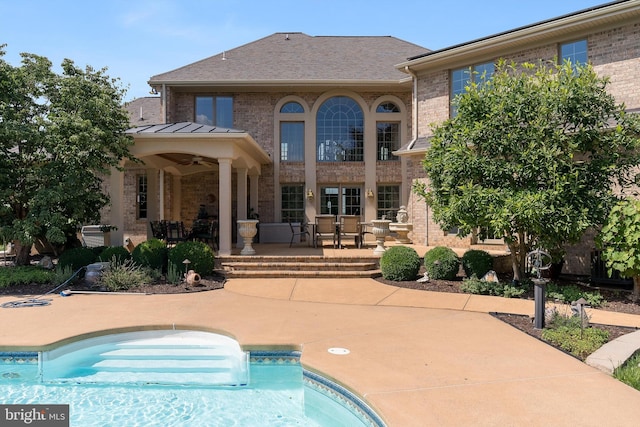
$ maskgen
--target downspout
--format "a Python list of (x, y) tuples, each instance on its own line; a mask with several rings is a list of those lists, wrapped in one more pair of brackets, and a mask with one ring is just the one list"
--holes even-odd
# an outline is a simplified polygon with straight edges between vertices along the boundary
[[(418, 138), (418, 115), (419, 111), (418, 106), (418, 98), (417, 94), (418, 90), (418, 77), (416, 73), (412, 71), (407, 64), (404, 69), (406, 73), (412, 76), (413, 89), (412, 90), (412, 140), (408, 146), (408, 150), (412, 149)], [(429, 223), (428, 219), (429, 215), (429, 206), (425, 201), (425, 238), (424, 245), (429, 247)]]

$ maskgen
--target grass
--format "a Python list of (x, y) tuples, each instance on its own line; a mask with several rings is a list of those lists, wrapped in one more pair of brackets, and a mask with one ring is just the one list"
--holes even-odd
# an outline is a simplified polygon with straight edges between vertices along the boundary
[(640, 391), (640, 352), (637, 352), (623, 364), (614, 370), (613, 376), (620, 381)]

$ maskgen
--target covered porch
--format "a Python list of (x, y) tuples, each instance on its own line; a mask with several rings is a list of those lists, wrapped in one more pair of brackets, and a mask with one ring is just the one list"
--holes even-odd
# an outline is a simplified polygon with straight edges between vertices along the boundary
[[(259, 180), (263, 166), (272, 163), (269, 155), (247, 132), (188, 122), (142, 126), (130, 129), (126, 133), (133, 137), (134, 143), (130, 150), (146, 169), (146, 221), (170, 220), (183, 221), (193, 221), (200, 206), (206, 203), (211, 207), (208, 215), (217, 219), (219, 226), (219, 256), (231, 255), (234, 220), (246, 219), (250, 209), (258, 207)], [(111, 234), (112, 244), (116, 245), (123, 244), (126, 231), (125, 210), (131, 209), (132, 195), (125, 193), (125, 172), (113, 170), (109, 182), (111, 201), (111, 224), (118, 229)], [(124, 169), (136, 164), (121, 164)], [(199, 199), (193, 197), (196, 191)]]

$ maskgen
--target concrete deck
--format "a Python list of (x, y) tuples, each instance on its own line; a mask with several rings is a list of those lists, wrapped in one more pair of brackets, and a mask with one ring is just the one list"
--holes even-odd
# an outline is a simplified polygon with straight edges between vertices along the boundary
[[(364, 398), (390, 426), (517, 426), (570, 425), (593, 426), (636, 426), (640, 417), (640, 393), (607, 375), (525, 334), (487, 314), (491, 311), (533, 314), (533, 302), (490, 297), (423, 292), (387, 286), (370, 279), (295, 279), (245, 280), (235, 279), (227, 282), (224, 290), (179, 295), (94, 295), (78, 294), (67, 297), (52, 294), (50, 306), (0, 309), (0, 351), (41, 349), (75, 337), (113, 330), (168, 327), (200, 329), (223, 332), (236, 338), (245, 349), (284, 348), (302, 349), (302, 365), (340, 383)], [(640, 318), (593, 311), (592, 316), (605, 323), (622, 323), (640, 327)], [(326, 350), (332, 347), (343, 347), (350, 350), (349, 355), (333, 355)], [(16, 298), (1, 297), (0, 304)]]

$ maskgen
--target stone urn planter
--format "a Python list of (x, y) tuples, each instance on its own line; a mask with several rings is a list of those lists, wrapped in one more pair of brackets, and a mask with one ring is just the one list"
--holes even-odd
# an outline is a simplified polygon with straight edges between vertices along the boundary
[(256, 253), (254, 248), (252, 246), (253, 239), (257, 233), (257, 225), (259, 221), (254, 219), (250, 219), (246, 220), (237, 220), (239, 227), (239, 235), (243, 238), (244, 242), (244, 246), (241, 251), (241, 255), (253, 255)]
[(374, 255), (382, 255), (386, 251), (385, 246), (385, 239), (390, 233), (389, 224), (392, 222), (389, 220), (371, 220), (372, 226), (372, 232), (376, 239), (377, 246), (374, 250)]

